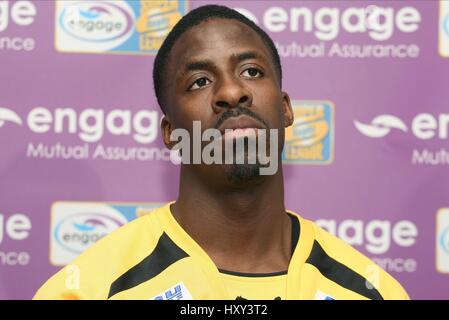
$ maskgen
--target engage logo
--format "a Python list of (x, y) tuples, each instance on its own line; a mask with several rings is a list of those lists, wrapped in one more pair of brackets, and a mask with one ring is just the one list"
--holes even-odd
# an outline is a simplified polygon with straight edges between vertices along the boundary
[(124, 42), (129, 35), (132, 28), (132, 12), (115, 4), (109, 3), (100, 3), (77, 3), (64, 9), (60, 16), (60, 24), (63, 30), (72, 36), (80, 40), (86, 41), (101, 42), (111, 41), (122, 37)]
[(449, 57), (449, 1), (440, 0), (439, 19), (439, 54), (443, 57)]
[(337, 221), (333, 219), (320, 219), (314, 222), (319, 226), (352, 246), (358, 247), (375, 256), (370, 257), (374, 262), (388, 272), (392, 272), (401, 273), (405, 272), (412, 273), (416, 271), (418, 267), (417, 260), (413, 257), (409, 257), (389, 256), (390, 249), (393, 247), (400, 248), (405, 248), (412, 247), (416, 244), (419, 232), (416, 224), (409, 220), (403, 220), (395, 222), (387, 220), (374, 220), (366, 221), (358, 219), (346, 219), (341, 221)]
[[(420, 9), (413, 6), (392, 7), (388, 1), (376, 1), (379, 5), (371, 4), (375, 1), (365, 2), (365, 6), (358, 6), (355, 1), (346, 1), (344, 5), (338, 1), (315, 1), (313, 8), (301, 1), (294, 1), (295, 5), (283, 6), (280, 1), (276, 2), (276, 6), (268, 6), (256, 14), (247, 8), (235, 8), (272, 35), (280, 56), (286, 58), (343, 58), (347, 59), (376, 58), (413, 59), (420, 56), (420, 44), (411, 42), (417, 40), (413, 34), (419, 30), (422, 19)], [(400, 43), (395, 39), (398, 34), (404, 39)], [(322, 3), (333, 4), (330, 6), (321, 6)], [(366, 40), (356, 40), (353, 36)], [(288, 33), (288, 37), (280, 36)], [(338, 3), (337, 7), (332, 5)]]
[[(72, 108), (53, 108), (39, 107), (33, 108), (26, 113), (19, 113), (8, 108), (0, 108), (0, 133), (5, 134), (11, 129), (27, 130), (34, 136), (41, 135), (50, 139), (50, 143), (28, 141), (25, 151), (27, 158), (76, 160), (139, 161), (170, 161), (170, 150), (163, 146), (153, 145), (159, 133), (160, 115), (159, 111), (144, 109), (135, 111), (128, 109), (98, 109), (88, 108), (84, 109)], [(131, 146), (122, 145), (117, 139), (117, 144), (104, 144), (103, 139), (120, 136), (134, 140), (136, 144)], [(64, 143), (59, 142), (59, 137), (73, 135), (80, 140), (82, 144)]]
[(438, 272), (443, 273), (449, 273), (449, 208), (443, 208), (438, 210), (436, 218), (436, 268)]
[(57, 23), (56, 27), (57, 33), (57, 49), (63, 51), (70, 51), (76, 48), (81, 51), (106, 51), (119, 46), (128, 40), (131, 35), (134, 28), (134, 23), (135, 17), (133, 11), (126, 2), (118, 1), (103, 2), (95, 1), (57, 1)]
[[(92, 143), (100, 141), (106, 133), (114, 135), (132, 136), (133, 140), (141, 144), (149, 144), (155, 141), (158, 134), (159, 116), (158, 111), (141, 109), (134, 114), (131, 110), (123, 109), (113, 109), (109, 110), (88, 108), (80, 110), (73, 108), (57, 108), (53, 110), (43, 107), (38, 107), (30, 110), (24, 118), (27, 128), (34, 133), (43, 134), (52, 132), (55, 134), (77, 134), (81, 141)], [(0, 128), (8, 121), (22, 126), (22, 118), (14, 111), (10, 109), (0, 107)]]
[[(437, 137), (440, 139), (447, 139), (449, 126), (449, 114), (440, 114), (437, 116), (427, 113), (421, 113), (414, 117), (411, 124), (411, 133), (417, 138), (421, 140), (428, 140)], [(357, 130), (364, 135), (371, 138), (380, 138), (384, 137), (390, 133), (393, 128), (404, 132), (408, 132), (407, 125), (397, 116), (386, 114), (375, 117), (371, 122), (371, 124), (365, 124), (354, 119), (354, 124)]]
[(52, 205), (51, 215), (50, 256), (50, 263), (58, 266), (67, 264), (95, 243), (110, 233), (138, 217), (147, 213), (161, 205), (157, 203), (139, 204), (105, 203), (87, 202), (57, 202)]
[(343, 32), (350, 34), (359, 33), (364, 33), (374, 40), (379, 41), (384, 41), (388, 40), (393, 36), (394, 32), (411, 33), (418, 30), (421, 19), (421, 13), (415, 8), (410, 6), (397, 9), (390, 7), (380, 7), (372, 5), (365, 8), (352, 6), (342, 9), (335, 7), (321, 7), (314, 9), (303, 6), (297, 7), (285, 8), (278, 6), (267, 8), (260, 19), (256, 15), (246, 8), (234, 8), (238, 11), (245, 15), (250, 19), (259, 24), (268, 31), (273, 33), (286, 32), (296, 33), (297, 32), (311, 33), (320, 40), (329, 41), (334, 40)]
[(416, 243), (416, 239), (418, 235), (418, 230), (415, 224), (411, 221), (407, 220), (403, 220), (393, 223), (387, 220), (374, 220), (368, 221), (348, 219), (338, 222), (333, 219), (320, 219), (316, 221), (317, 225), (325, 229), (332, 234), (337, 236), (350, 245), (359, 246), (363, 246), (366, 251), (372, 254), (383, 254), (388, 252), (391, 248), (392, 242), (400, 247), (408, 247), (412, 246)]
[(293, 125), (285, 130), (285, 145), (282, 159), (285, 164), (329, 164), (333, 161), (334, 143), (334, 105), (329, 101), (292, 101), (292, 105), (295, 119)]
[[(10, 215), (5, 215), (0, 212), (0, 266), (24, 266), (29, 265), (31, 258), (29, 251), (16, 251), (17, 249), (16, 241), (22, 241), (29, 238), (32, 228), (32, 223), (30, 217), (21, 213), (17, 213)], [(7, 250), (5, 248), (12, 248), (15, 250)]]
[(87, 0), (83, 1), (77, 0), (58, 0), (56, 10), (56, 46), (59, 51), (66, 52), (81, 52), (100, 53), (104, 52), (119, 53), (132, 53), (155, 54), (168, 33), (186, 12), (187, 8), (185, 1), (174, 1), (142, 0), (138, 1), (110, 0)]
[[(401, 119), (397, 116), (386, 114), (377, 116), (368, 124), (354, 120), (353, 122), (356, 129), (362, 134), (370, 138), (381, 138), (385, 137), (393, 131), (401, 131), (408, 134), (412, 134), (416, 138), (423, 141), (429, 140), (436, 141), (437, 139), (441, 141), (447, 140), (449, 131), (449, 113), (443, 113), (436, 115), (425, 113), (420, 113), (413, 118), (409, 126)], [(411, 155), (411, 163), (415, 165), (449, 165), (449, 149), (445, 148), (446, 144), (442, 144), (441, 149), (413, 148)]]
[(66, 218), (59, 222), (54, 231), (54, 237), (58, 243), (65, 249), (78, 254), (84, 251), (88, 247), (112, 231), (123, 225), (123, 223), (117, 219), (106, 215), (93, 212), (94, 213), (82, 213), (73, 215)]
[[(37, 16), (37, 10), (35, 4), (27, 0), (12, 1), (6, 0), (0, 0), (0, 51), (4, 50), (7, 51), (31, 51), (35, 49), (36, 44), (34, 38), (30, 37), (22, 37), (15, 34), (18, 30), (15, 26), (24, 27), (30, 27), (34, 22)], [(32, 31), (32, 28), (28, 29)]]

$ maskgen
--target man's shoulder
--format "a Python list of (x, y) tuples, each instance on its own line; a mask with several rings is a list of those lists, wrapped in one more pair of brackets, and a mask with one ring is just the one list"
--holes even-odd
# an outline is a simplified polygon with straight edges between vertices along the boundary
[(390, 275), (374, 262), (361, 252), (334, 235), (325, 230), (312, 221), (305, 219), (298, 215), (302, 231), (310, 239), (304, 240), (309, 243), (308, 248), (309, 252), (305, 261), (309, 266), (318, 270), (320, 274), (330, 280), (348, 288), (359, 287), (356, 290), (364, 292), (372, 299), (407, 299), (408, 295), (401, 285)]
[[(76, 258), (68, 265), (63, 268), (47, 281), (38, 292), (35, 298), (52, 299), (58, 299), (72, 296), (77, 298), (100, 299), (108, 298), (107, 296), (110, 284), (124, 273), (147, 257), (155, 248), (164, 231), (159, 222), (158, 216), (164, 213), (164, 207), (156, 209), (144, 216), (138, 218), (124, 225), (98, 241), (86, 250)], [(66, 285), (67, 280), (79, 274), (79, 283), (74, 287), (83, 289), (71, 290), (67, 290)], [(83, 296), (88, 292), (90, 296)]]

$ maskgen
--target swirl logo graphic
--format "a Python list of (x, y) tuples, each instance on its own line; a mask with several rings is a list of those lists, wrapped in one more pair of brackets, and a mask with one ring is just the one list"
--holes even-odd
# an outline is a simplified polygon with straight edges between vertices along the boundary
[(0, 107), (0, 129), (7, 121), (15, 123), (19, 125), (22, 125), (22, 121), (20, 117), (13, 111), (9, 109), (3, 108)]
[(371, 124), (365, 124), (358, 121), (354, 119), (354, 124), (358, 131), (364, 135), (373, 138), (379, 138), (384, 137), (390, 133), (391, 129), (395, 129), (400, 130), (407, 133), (407, 127), (402, 120), (395, 116), (386, 114), (388, 115), (381, 115), (374, 118), (371, 122)]

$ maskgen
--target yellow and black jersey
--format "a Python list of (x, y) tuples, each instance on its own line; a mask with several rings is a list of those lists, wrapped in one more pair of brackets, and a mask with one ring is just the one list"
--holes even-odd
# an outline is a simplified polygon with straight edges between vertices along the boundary
[(215, 299), (219, 300), (236, 299), (318, 299), (322, 300), (345, 299), (408, 299), (407, 294), (398, 282), (369, 259), (353, 248), (308, 220), (302, 218), (292, 212), (288, 212), (293, 222), (292, 234), (293, 252), (288, 271), (271, 274), (244, 274), (218, 269), (206, 252), (184, 231), (171, 214), (170, 203), (147, 215), (132, 221), (99, 241), (48, 280), (36, 293), (34, 299), (151, 299), (162, 300), (185, 299)]

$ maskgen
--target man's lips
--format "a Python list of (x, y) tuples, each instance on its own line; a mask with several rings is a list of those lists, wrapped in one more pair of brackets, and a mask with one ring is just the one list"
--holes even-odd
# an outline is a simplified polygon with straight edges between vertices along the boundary
[(230, 118), (222, 123), (219, 128), (221, 134), (227, 137), (231, 137), (236, 138), (240, 136), (256, 135), (256, 129), (263, 129), (264, 127), (260, 122), (250, 117), (245, 115), (240, 115), (242, 116), (234, 117)]

